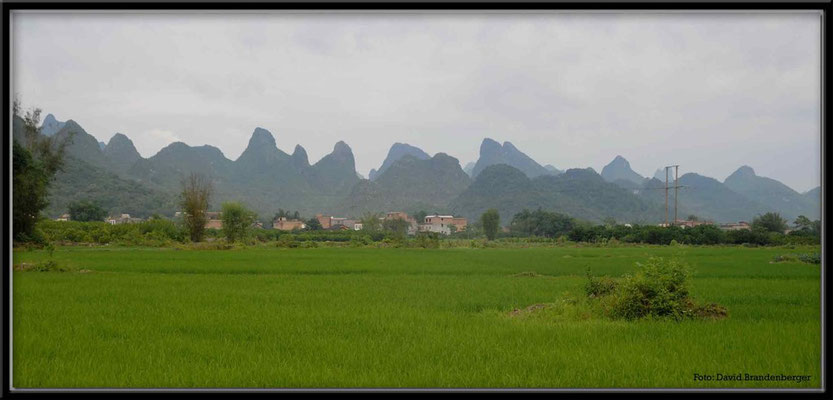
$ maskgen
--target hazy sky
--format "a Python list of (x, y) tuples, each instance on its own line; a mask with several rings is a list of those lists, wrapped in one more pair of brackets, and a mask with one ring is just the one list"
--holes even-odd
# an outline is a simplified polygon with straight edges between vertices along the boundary
[(393, 142), (407, 142), (430, 153), (445, 152), (459, 159), (462, 165), (477, 159), (483, 137), (510, 142), (543, 165), (601, 168), (618, 154), (627, 158), (636, 172), (650, 177), (661, 166), (680, 163), (680, 173), (696, 172), (722, 180), (742, 164), (804, 192), (820, 184), (820, 15), (813, 13), (771, 14), (497, 13), (329, 14), (268, 11), (256, 13), (13, 13), (13, 90), (26, 106), (37, 106), (63, 120), (72, 119), (105, 143), (116, 131), (128, 135), (146, 158), (173, 141), (218, 146), (230, 160), (239, 156), (256, 126), (273, 133), (279, 148), (288, 153), (301, 143), (313, 163), (331, 151), (336, 141), (344, 140), (353, 148), (358, 172), (364, 175), (381, 164)]

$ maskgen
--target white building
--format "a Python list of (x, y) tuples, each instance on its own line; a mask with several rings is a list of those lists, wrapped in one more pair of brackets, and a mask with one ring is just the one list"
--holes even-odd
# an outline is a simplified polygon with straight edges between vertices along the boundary
[(434, 232), (449, 235), (452, 233), (452, 226), (454, 226), (455, 232), (461, 230), (459, 226), (462, 223), (464, 227), (465, 219), (457, 218), (451, 215), (429, 215), (424, 218), (424, 223), (419, 225), (418, 230), (421, 232)]

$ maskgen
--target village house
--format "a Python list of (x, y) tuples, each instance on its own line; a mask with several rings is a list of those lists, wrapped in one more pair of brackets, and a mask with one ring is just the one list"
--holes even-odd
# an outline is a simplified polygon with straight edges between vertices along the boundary
[(318, 220), (322, 227), (322, 229), (328, 230), (333, 229), (338, 229), (340, 230), (345, 228), (350, 229), (355, 229), (349, 222), (353, 220), (348, 220), (348, 218), (344, 217), (325, 216), (321, 214), (316, 214), (315, 218)]
[(112, 225), (128, 223), (138, 223), (144, 221), (142, 218), (136, 218), (132, 217), (128, 214), (122, 214), (118, 217), (114, 216), (107, 217), (107, 222)]
[(362, 225), (360, 221), (352, 219), (345, 219), (347, 220), (343, 221), (343, 225), (349, 229), (354, 230), (360, 230), (362, 229)]
[(294, 219), (288, 219), (285, 217), (280, 217), (273, 222), (273, 229), (281, 230), (286, 231), (290, 231), (296, 229), (302, 229), (306, 228), (306, 224), (302, 221)]
[(721, 224), (719, 225), (720, 229), (728, 231), (743, 230), (745, 229), (748, 230), (750, 229), (750, 225), (746, 222), (744, 221), (740, 221), (737, 223), (731, 223)]
[(222, 229), (222, 212), (206, 212), (207, 221), (205, 225), (205, 229)]
[(323, 230), (324, 229), (329, 229), (331, 226), (331, 222), (332, 216), (325, 216), (321, 214), (316, 214), (315, 218), (318, 220)]
[(348, 228), (346, 224), (347, 218), (345, 217), (330, 217), (330, 229), (341, 229)]
[(676, 226), (680, 226), (684, 228), (689, 228), (701, 225), (711, 225), (712, 223), (713, 222), (703, 221), (682, 220), (678, 220), (674, 223)]
[(452, 234), (452, 226), (455, 231), (465, 230), (467, 223), (467, 219), (460, 217), (455, 217), (451, 215), (430, 215), (425, 217), (423, 224), (419, 225), (418, 230), (421, 232), (435, 232), (447, 235)]
[[(205, 213), (207, 220), (205, 226), (206, 229), (222, 229), (222, 212), (207, 212)], [(181, 211), (177, 211), (174, 215), (174, 219), (179, 219), (185, 217), (186, 213)]]
[(56, 221), (69, 221), (70, 219), (70, 215), (68, 214), (62, 214), (60, 217), (56, 218)]

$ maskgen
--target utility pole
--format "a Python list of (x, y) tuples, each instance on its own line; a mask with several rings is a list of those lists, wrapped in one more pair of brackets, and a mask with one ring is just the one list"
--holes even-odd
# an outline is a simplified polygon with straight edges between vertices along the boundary
[(674, 191), (675, 189), (674, 196), (675, 201), (674, 208), (674, 224), (676, 224), (678, 220), (677, 217), (677, 207), (678, 201), (677, 203), (679, 185), (678, 184), (678, 169), (679, 165), (675, 165), (675, 174)]
[(674, 189), (674, 202), (675, 200), (674, 209), (674, 225), (676, 225), (678, 216), (677, 209), (678, 203), (677, 199), (678, 195), (678, 188), (683, 187), (678, 184), (678, 169), (679, 165), (665, 166), (666, 177), (665, 188), (665, 211), (666, 215), (665, 220), (665, 226), (668, 227), (669, 225), (668, 219), (669, 219), (668, 191), (671, 187), (669, 185), (669, 168), (675, 168)]
[(665, 227), (668, 227), (668, 188), (669, 190), (668, 181), (668, 166), (666, 166), (665, 169), (666, 178), (665, 183)]

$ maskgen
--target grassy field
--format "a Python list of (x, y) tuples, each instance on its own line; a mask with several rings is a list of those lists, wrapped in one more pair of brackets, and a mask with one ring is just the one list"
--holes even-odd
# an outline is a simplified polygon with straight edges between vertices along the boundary
[[(77, 272), (13, 272), (13, 386), (17, 388), (50, 387), (624, 387), (692, 388), (709, 387), (820, 387), (820, 266), (801, 263), (769, 263), (775, 255), (815, 251), (819, 249), (716, 247), (531, 248), (527, 249), (385, 249), (355, 248), (194, 250), (63, 247), (55, 251), (54, 258)], [(634, 263), (652, 256), (679, 256), (693, 266), (692, 294), (697, 301), (719, 303), (729, 309), (730, 318), (713, 321), (615, 321), (604, 319), (558, 318), (552, 313), (514, 317), (509, 312), (539, 303), (557, 303), (563, 296), (582, 294), (587, 266), (596, 274), (619, 276), (634, 271)], [(695, 381), (694, 375), (764, 374), (811, 375), (809, 382), (741, 381)], [(44, 251), (14, 251), (14, 263), (46, 261)]]

